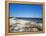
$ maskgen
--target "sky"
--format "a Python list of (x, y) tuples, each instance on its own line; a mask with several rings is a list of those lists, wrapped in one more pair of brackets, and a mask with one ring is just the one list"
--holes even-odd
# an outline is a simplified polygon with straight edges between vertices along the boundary
[(28, 4), (20, 4), (10, 3), (9, 6), (10, 17), (21, 17), (34, 18), (42, 18), (42, 11), (43, 7), (44, 6), (40, 5)]

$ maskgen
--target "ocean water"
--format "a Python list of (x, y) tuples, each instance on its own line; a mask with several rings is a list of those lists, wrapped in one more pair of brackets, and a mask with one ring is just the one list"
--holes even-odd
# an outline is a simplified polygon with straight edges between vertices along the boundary
[(23, 20), (33, 21), (38, 23), (42, 23), (43, 19), (41, 18), (28, 18), (18, 17), (14, 17), (16, 18), (13, 17), (9, 17), (11, 18), (15, 18), (14, 19), (14, 20), (18, 19)]
[(16, 19), (20, 19), (24, 20), (33, 21), (38, 23), (42, 23), (43, 19), (41, 18), (28, 18), (16, 17)]

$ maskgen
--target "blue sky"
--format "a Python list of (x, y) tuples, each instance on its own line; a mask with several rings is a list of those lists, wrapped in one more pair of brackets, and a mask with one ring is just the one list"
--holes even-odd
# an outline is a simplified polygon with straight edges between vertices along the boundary
[(42, 12), (43, 6), (42, 5), (38, 5), (26, 4), (20, 4), (10, 3), (9, 6), (10, 17), (21, 17), (34, 18), (42, 18)]

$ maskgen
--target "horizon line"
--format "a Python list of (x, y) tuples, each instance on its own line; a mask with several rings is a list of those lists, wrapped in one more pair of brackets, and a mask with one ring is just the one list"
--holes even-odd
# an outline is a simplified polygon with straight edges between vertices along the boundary
[[(38, 17), (19, 17), (22, 18), (40, 18)], [(41, 16), (41, 18), (42, 18), (42, 17)]]

